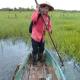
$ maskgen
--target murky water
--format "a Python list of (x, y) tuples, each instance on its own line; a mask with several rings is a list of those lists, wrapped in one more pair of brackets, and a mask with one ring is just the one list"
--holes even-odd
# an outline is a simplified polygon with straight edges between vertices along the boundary
[(29, 47), (27, 47), (26, 43), (22, 42), (24, 41), (19, 40), (13, 43), (11, 40), (0, 40), (0, 80), (11, 80), (15, 70), (17, 64), (19, 64), (23, 61), (25, 56), (26, 56), (28, 51), (29, 51)]
[[(0, 80), (12, 80), (12, 77), (16, 68), (17, 64), (19, 64), (23, 62), (25, 57), (27, 56), (27, 54), (30, 50), (29, 44), (28, 46), (25, 42), (21, 41), (23, 40), (18, 40), (14, 42), (11, 40), (0, 40)], [(64, 72), (66, 79), (67, 80), (80, 80), (80, 69), (77, 65), (77, 68), (76, 65), (75, 65), (73, 60), (68, 60), (64, 62), (65, 66), (64, 67)], [(55, 53), (54, 51), (53, 53)]]

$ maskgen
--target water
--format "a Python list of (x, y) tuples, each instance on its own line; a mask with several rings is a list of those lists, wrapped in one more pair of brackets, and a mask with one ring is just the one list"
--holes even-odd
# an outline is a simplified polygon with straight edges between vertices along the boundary
[[(21, 64), (24, 60), (27, 55), (27, 54), (30, 50), (29, 44), (28, 46), (25, 42), (21, 41), (23, 40), (18, 40), (14, 42), (11, 40), (0, 40), (0, 80), (12, 80), (12, 77), (16, 68), (17, 64)], [(75, 65), (74, 61), (72, 59), (70, 60), (65, 60), (64, 63), (64, 71), (63, 69), (66, 79), (67, 80), (80, 80), (80, 67)], [(58, 59), (59, 61), (58, 56), (52, 55), (57, 58), (56, 59), (58, 62)], [(55, 54), (55, 52), (52, 53)]]
[(21, 40), (19, 40), (14, 43), (10, 40), (1, 40), (0, 43), (0, 80), (11, 80), (17, 65), (18, 64), (23, 63), (21, 62), (25, 59), (24, 58), (29, 50), (29, 47), (27, 47), (26, 43), (25, 43)]
[[(63, 61), (64, 65), (65, 66), (61, 67), (66, 79), (67, 80), (80, 80), (80, 64), (75, 63), (75, 61), (69, 57), (67, 55), (65, 60), (64, 58), (64, 63)], [(51, 56), (54, 56), (58, 63), (59, 64), (61, 65), (61, 63), (57, 54), (55, 51), (51, 51), (51, 54), (54, 54)]]
[(64, 67), (64, 72), (66, 76), (67, 80), (80, 80), (80, 67), (77, 67), (74, 62), (73, 60), (65, 62), (64, 63), (65, 66)]

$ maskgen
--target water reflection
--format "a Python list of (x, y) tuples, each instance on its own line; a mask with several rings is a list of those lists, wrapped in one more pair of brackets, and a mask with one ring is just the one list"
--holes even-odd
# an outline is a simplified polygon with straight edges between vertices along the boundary
[(26, 43), (21, 40), (18, 40), (14, 42), (11, 40), (0, 40), (0, 80), (11, 80), (15, 69), (17, 64), (20, 64), (24, 59), (24, 57), (26, 57), (28, 51), (30, 51), (29, 48), (30, 47), (27, 47)]

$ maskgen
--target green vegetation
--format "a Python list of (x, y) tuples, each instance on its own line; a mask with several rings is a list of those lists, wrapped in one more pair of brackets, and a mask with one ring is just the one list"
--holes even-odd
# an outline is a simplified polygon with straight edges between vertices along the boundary
[[(80, 12), (71, 12), (67, 11), (69, 12), (63, 11), (53, 11), (55, 12), (50, 12), (50, 14), (53, 26), (52, 38), (53, 38), (55, 43), (57, 46), (57, 48), (62, 54), (63, 55), (67, 54), (68, 55), (71, 57), (73, 57), (75, 60), (80, 61)], [(28, 32), (29, 25), (31, 20), (31, 16), (32, 12), (30, 11), (21, 12), (17, 11), (13, 12), (15, 11), (0, 11), (0, 36), (1, 40), (3, 37), (4, 39), (9, 38), (18, 38), (20, 37), (27, 41), (28, 40), (30, 39), (30, 34)], [(47, 33), (46, 40), (46, 45), (48, 46), (45, 46), (51, 48), (52, 46), (52, 44), (49, 38), (48, 34)]]
[(22, 37), (23, 39), (27, 39), (27, 34), (29, 34), (28, 31), (28, 27), (30, 22), (31, 16), (31, 12), (17, 12), (19, 11), (13, 12), (7, 11), (3, 12), (5, 11), (0, 11), (0, 36), (1, 40), (3, 37), (4, 39), (7, 38), (15, 38)]

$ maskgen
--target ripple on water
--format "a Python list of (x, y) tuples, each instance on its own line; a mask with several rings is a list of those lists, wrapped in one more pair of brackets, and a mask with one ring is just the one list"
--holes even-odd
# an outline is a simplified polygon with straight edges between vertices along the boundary
[(15, 70), (17, 64), (19, 64), (23, 61), (25, 56), (27, 53), (28, 50), (29, 52), (29, 49), (26, 44), (26, 43), (21, 40), (17, 41), (16, 40), (14, 44), (12, 41), (13, 40), (0, 40), (0, 80), (11, 80), (12, 77)]

